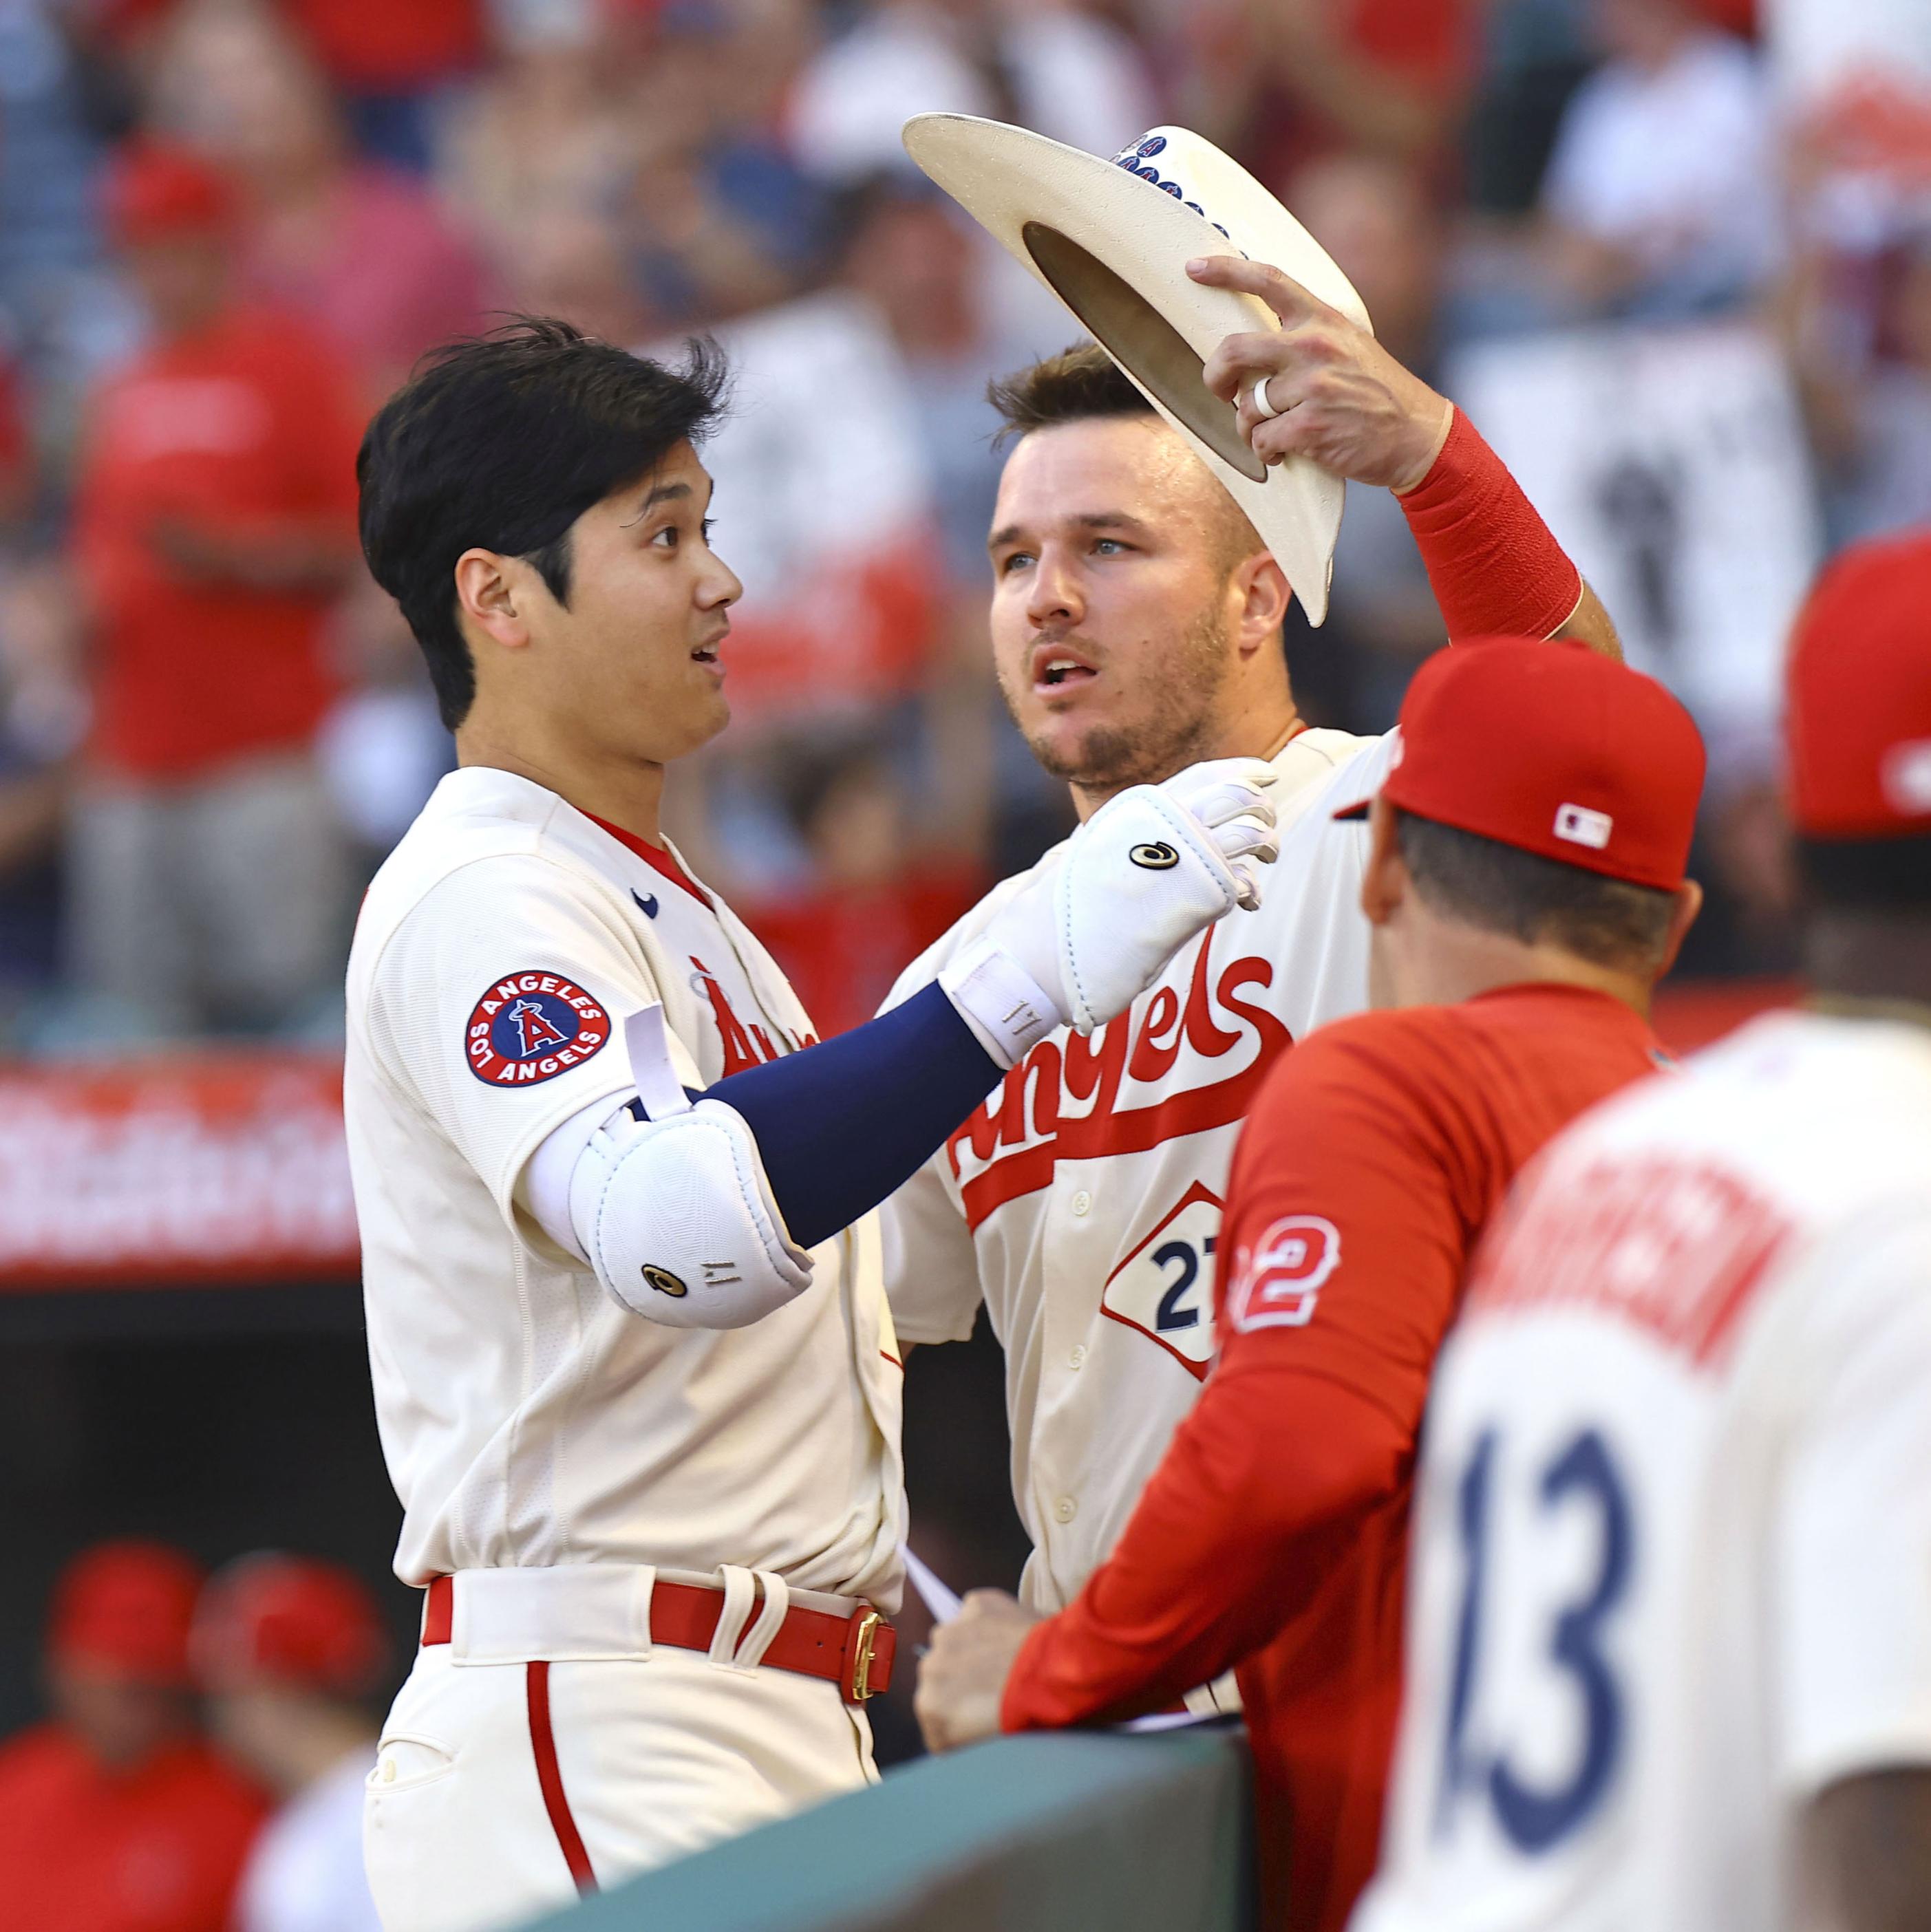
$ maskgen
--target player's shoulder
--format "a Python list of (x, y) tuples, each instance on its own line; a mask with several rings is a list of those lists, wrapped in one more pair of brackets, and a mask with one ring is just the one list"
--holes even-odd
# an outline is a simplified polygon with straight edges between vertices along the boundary
[(1252, 1116), (1263, 1132), (1288, 1129), (1298, 1132), (1315, 1108), (1331, 1120), (1367, 1117), (1391, 1105), (1405, 1106), (1426, 1082), (1417, 1072), (1439, 1055), (1454, 1024), (1451, 1008), (1419, 1006), (1364, 1011), (1326, 1022), (1305, 1035), (1271, 1070), (1257, 1099)]
[(1296, 733), (1271, 761), (1277, 778), (1271, 795), (1283, 830), (1305, 820), (1312, 825), (1330, 826), (1333, 811), (1371, 794), (1386, 774), (1395, 735), (1362, 736), (1332, 728), (1315, 727)]
[(1884, 1197), (1922, 1196), (1931, 1161), (1931, 1034), (1913, 1023), (1793, 1012), (1765, 1016), (1686, 1060), (1674, 1077), (1634, 1088), (1586, 1117), (1578, 1152), (1611, 1160), (1638, 1158), (1719, 1167), (1796, 1220), (1818, 1224), (1859, 1214)]
[(534, 898), (569, 902), (600, 913), (618, 892), (616, 882), (598, 862), (588, 837), (595, 830), (554, 792), (510, 772), (471, 766), (447, 775), (371, 882), (359, 917), (350, 961), (350, 984), (371, 970), (404, 928), (503, 918), (518, 902)]
[(63, 1728), (50, 1721), (31, 1725), (0, 1742), (0, 1791), (9, 1810), (16, 1808), (28, 1792), (83, 1780), (87, 1762), (79, 1746)]

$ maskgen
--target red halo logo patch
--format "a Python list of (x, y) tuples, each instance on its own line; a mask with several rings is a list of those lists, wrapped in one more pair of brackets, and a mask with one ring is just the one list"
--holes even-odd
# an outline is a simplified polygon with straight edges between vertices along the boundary
[(522, 970), (495, 982), (474, 1006), (465, 1027), (465, 1057), (475, 1077), (493, 1086), (513, 1087), (538, 1084), (584, 1063), (601, 1049), (611, 1037), (611, 1023), (607, 1012), (580, 987), (556, 974)]

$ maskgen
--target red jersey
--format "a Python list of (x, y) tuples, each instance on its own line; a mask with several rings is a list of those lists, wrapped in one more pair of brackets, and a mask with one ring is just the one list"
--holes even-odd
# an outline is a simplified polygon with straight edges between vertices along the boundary
[(0, 1897), (8, 1924), (68, 1932), (227, 1932), (233, 1895), (253, 1839), (269, 1808), (262, 1796), (200, 1741), (189, 1740), (164, 1750), (131, 1772), (105, 1770), (64, 1728), (50, 1724), (26, 1730), (0, 1748)]
[(1608, 994), (1542, 982), (1495, 990), (1458, 1006), (1366, 1013), (1320, 1028), (1277, 1065), (1256, 1101), (1233, 1160), (1222, 1240), (1216, 1366), (1112, 1555), (1077, 1601), (1029, 1636), (1006, 1689), (1002, 1721), (1007, 1730), (1122, 1718), (1157, 1707), (1237, 1664), (1254, 1754), (1267, 1924), (1300, 1932), (1338, 1932), (1374, 1868), (1400, 1689), (1405, 1551), (1415, 1450), (1433, 1361), (1458, 1306), (1466, 1265), (1480, 1232), (1521, 1166), (1576, 1114), (1662, 1062), (1646, 1023)]
[(77, 506), (76, 545), (97, 616), (95, 754), (112, 769), (144, 778), (188, 778), (245, 754), (307, 745), (332, 695), (323, 645), (330, 596), (198, 579), (173, 566), (155, 542), (156, 527), (171, 521), (232, 536), (339, 523), (346, 550), (353, 542), (361, 413), (347, 371), (332, 351), (299, 322), (265, 310), (236, 310), (197, 334), (159, 345), (109, 381), (92, 406)]

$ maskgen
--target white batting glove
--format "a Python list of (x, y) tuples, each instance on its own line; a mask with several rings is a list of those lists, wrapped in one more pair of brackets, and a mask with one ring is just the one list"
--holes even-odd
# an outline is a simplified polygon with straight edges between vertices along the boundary
[(1188, 940), (1230, 910), (1259, 905), (1257, 867), (1275, 858), (1275, 810), (1266, 794), (1276, 774), (1259, 759), (1226, 759), (1194, 766), (1160, 784), (1134, 787), (1112, 799), (1071, 836), (1061, 865), (1018, 892), (939, 975), (939, 983), (994, 1057), (1009, 1066), (1056, 1027), (1069, 1023), (1086, 1034), (1125, 1011)]

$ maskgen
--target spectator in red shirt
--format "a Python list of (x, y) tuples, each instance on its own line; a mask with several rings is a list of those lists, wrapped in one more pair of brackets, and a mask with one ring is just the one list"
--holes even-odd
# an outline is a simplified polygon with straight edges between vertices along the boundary
[(301, 40), (275, 18), (254, 10), (221, 8), (188, 10), (164, 37), (155, 58), (152, 98), (155, 120), (227, 172), (242, 201), (236, 258), (240, 290), (296, 310), (329, 335), (355, 365), (371, 404), (403, 380), (418, 357), (441, 341), (483, 327), (488, 302), (479, 260), (417, 178), (357, 154), (327, 78)]
[(0, 1900), (8, 1924), (51, 1932), (226, 1932), (238, 1876), (266, 1808), (263, 1796), (224, 1763), (197, 1733), (188, 1667), (188, 1638), (201, 1576), (186, 1556), (161, 1545), (123, 1541), (101, 1545), (77, 1558), (56, 1586), (48, 1634), (46, 1678), (53, 1718), (0, 1745)]
[(1252, 1736), (1266, 1924), (1284, 1932), (1338, 1932), (1374, 1867), (1400, 1689), (1405, 1546), (1416, 1449), (1429, 1377), (1476, 1240), (1521, 1165), (1576, 1114), (1662, 1062), (1646, 1010), (1701, 902), (1684, 873), (1704, 770), (1703, 747), (1686, 711), (1657, 683), (1578, 646), (1500, 640), (1435, 656), (1417, 674), (1401, 715), (1404, 752), (1374, 805), (1362, 907), (1374, 929), (1371, 978), (1383, 1007), (1319, 1028), (1271, 1074), (1244, 1131), (1229, 1181), (1214, 1370), (1110, 1557), (1066, 1610), (1039, 1623), (1002, 1593), (978, 1592), (935, 1638), (917, 1695), (927, 1740), (941, 1748), (992, 1732), (1122, 1719), (1158, 1708), (1235, 1666)]
[(77, 558), (93, 623), (95, 720), (71, 841), (74, 946), (82, 980), (165, 1028), (266, 1029), (297, 1021), (337, 976), (344, 917), (342, 842), (315, 771), (312, 746), (332, 697), (323, 633), (332, 604), (356, 572), (354, 464), (361, 416), (352, 384), (334, 352), (294, 320), (239, 304), (230, 293), (230, 202), (221, 177), (183, 153), (141, 146), (118, 160), (108, 184), (110, 224), (153, 320), (152, 344), (93, 398), (83, 457), (74, 530)]

